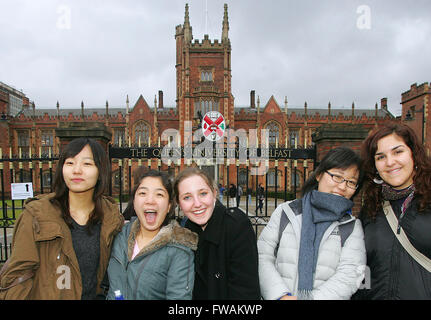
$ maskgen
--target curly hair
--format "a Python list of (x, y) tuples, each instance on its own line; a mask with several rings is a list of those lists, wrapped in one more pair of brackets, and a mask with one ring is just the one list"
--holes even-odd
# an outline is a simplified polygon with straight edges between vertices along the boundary
[(376, 176), (377, 170), (375, 164), (375, 154), (377, 150), (377, 145), (379, 140), (389, 135), (394, 134), (401, 138), (411, 151), (415, 168), (415, 174), (413, 179), (415, 186), (415, 195), (419, 201), (418, 211), (422, 211), (431, 204), (431, 193), (428, 191), (431, 190), (431, 160), (426, 154), (424, 146), (419, 141), (415, 133), (411, 128), (404, 124), (393, 122), (389, 122), (372, 131), (363, 143), (361, 153), (363, 161), (363, 168), (365, 177), (363, 198), (364, 202), (364, 208), (368, 216), (374, 219), (378, 212), (382, 207), (382, 200), (381, 185), (376, 184), (372, 181)]

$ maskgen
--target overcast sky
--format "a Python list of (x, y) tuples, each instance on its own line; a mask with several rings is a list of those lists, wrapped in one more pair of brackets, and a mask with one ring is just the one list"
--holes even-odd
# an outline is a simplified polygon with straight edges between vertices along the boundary
[[(232, 46), (232, 90), (236, 106), (249, 105), (250, 90), (255, 90), (263, 106), (273, 94), (282, 107), (286, 95), (291, 107), (303, 106), (306, 100), (309, 107), (326, 107), (329, 101), (333, 107), (350, 107), (353, 101), (357, 108), (372, 108), (383, 97), (387, 97), (390, 111), (396, 115), (400, 114), (401, 93), (409, 90), (412, 83), (431, 82), (430, 62), (431, 52), (431, 0), (402, 1), (373, 0), (188, 0), (194, 39), (201, 40), (206, 32), (212, 40), (221, 38), (224, 2), (229, 6), (229, 35)], [(175, 26), (184, 23), (184, 9), (186, 1), (174, 0), (50, 0), (0, 0), (0, 81), (21, 90), (40, 108), (54, 108), (58, 99), (61, 106), (67, 108), (79, 107), (82, 99), (86, 107), (104, 107), (106, 99), (112, 107), (124, 107), (127, 93), (132, 107), (141, 93), (151, 107), (158, 90), (164, 90), (164, 105), (175, 106)]]

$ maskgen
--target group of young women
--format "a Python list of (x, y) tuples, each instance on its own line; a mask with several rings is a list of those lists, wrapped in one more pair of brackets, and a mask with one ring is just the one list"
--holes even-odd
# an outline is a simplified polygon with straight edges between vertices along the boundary
[[(109, 164), (106, 154), (98, 143), (86, 138), (75, 139), (62, 151), (55, 176), (54, 193), (28, 199), (14, 229), (12, 254), (0, 275), (0, 299), (153, 299), (240, 300), (277, 299), (282, 300), (317, 299), (431, 299), (431, 273), (404, 248), (387, 219), (388, 207), (395, 213), (399, 231), (405, 234), (413, 246), (426, 258), (431, 258), (431, 163), (423, 146), (410, 128), (402, 124), (390, 123), (370, 133), (362, 147), (362, 159), (348, 147), (338, 147), (329, 151), (304, 185), (301, 198), (278, 205), (257, 241), (249, 218), (237, 208), (227, 208), (218, 200), (217, 187), (209, 176), (197, 168), (188, 168), (180, 172), (174, 181), (164, 172), (138, 169), (126, 214), (130, 221), (124, 224), (124, 219), (113, 199), (103, 195), (109, 182)], [(352, 215), (353, 198), (361, 192), (364, 198), (359, 219)], [(174, 212), (177, 204), (185, 217), (177, 222)], [(359, 290), (365, 275), (370, 285)]]

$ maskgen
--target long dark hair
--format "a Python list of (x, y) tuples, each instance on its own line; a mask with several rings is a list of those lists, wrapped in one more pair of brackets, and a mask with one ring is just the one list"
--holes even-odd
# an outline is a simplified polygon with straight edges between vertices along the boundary
[(377, 150), (378, 141), (383, 138), (394, 133), (403, 140), (406, 145), (410, 148), (415, 168), (415, 174), (413, 180), (415, 187), (415, 194), (419, 199), (419, 211), (422, 211), (431, 204), (431, 163), (430, 159), (426, 154), (424, 146), (419, 141), (413, 130), (408, 126), (404, 124), (393, 122), (388, 122), (371, 132), (362, 145), (362, 156), (364, 161), (363, 165), (365, 177), (364, 188), (364, 206), (365, 210), (370, 217), (374, 218), (379, 210), (382, 208), (382, 202), (381, 185), (376, 184), (372, 181), (376, 176), (377, 170), (375, 164), (375, 154)]
[(55, 204), (60, 207), (64, 221), (70, 226), (72, 225), (72, 219), (69, 208), (69, 190), (64, 180), (63, 173), (63, 166), (66, 159), (74, 157), (81, 152), (83, 148), (87, 145), (91, 148), (95, 164), (98, 169), (98, 179), (94, 189), (93, 199), (95, 206), (94, 210), (90, 216), (87, 225), (90, 228), (103, 219), (102, 200), (102, 195), (106, 192), (109, 185), (110, 173), (110, 167), (107, 154), (99, 143), (90, 138), (78, 138), (71, 141), (61, 152), (56, 170), (53, 184), (53, 188), (55, 195), (52, 201)]
[(351, 149), (347, 147), (342, 146), (330, 150), (324, 157), (314, 172), (310, 176), (304, 184), (301, 192), (302, 196), (311, 191), (318, 188), (318, 182), (316, 178), (320, 175), (331, 169), (346, 169), (352, 166), (356, 166), (359, 170), (358, 187), (353, 195), (351, 199), (358, 193), (361, 188), (363, 177), (363, 172), (361, 168), (362, 161), (359, 155)]
[(148, 177), (154, 177), (160, 179), (169, 196), (170, 209), (165, 218), (161, 226), (167, 225), (171, 220), (175, 218), (175, 200), (173, 190), (173, 183), (171, 177), (166, 173), (162, 171), (153, 170), (149, 170), (143, 167), (139, 167), (141, 168), (136, 169), (133, 174), (134, 178), (134, 185), (132, 189), (132, 195), (124, 212), (123, 213), (124, 217), (129, 220), (132, 216), (136, 216), (136, 212), (134, 208), (134, 200), (137, 190), (144, 179)]

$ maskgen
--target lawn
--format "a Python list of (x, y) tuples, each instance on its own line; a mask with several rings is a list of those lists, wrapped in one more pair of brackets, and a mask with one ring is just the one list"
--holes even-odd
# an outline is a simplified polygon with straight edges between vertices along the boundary
[(7, 218), (16, 219), (18, 218), (22, 211), (22, 205), (24, 201), (22, 200), (13, 200), (15, 201), (9, 200), (5, 200), (3, 203), (0, 199), (0, 219), (4, 219), (5, 218), (5, 214), (3, 208), (4, 205), (6, 205), (6, 210)]

